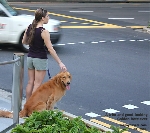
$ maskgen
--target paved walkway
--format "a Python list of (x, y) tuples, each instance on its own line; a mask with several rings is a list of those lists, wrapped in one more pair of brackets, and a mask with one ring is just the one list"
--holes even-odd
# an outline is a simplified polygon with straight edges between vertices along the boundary
[[(4, 118), (0, 117), (0, 133), (2, 131), (13, 124), (13, 119), (8, 118)], [(11, 110), (11, 101), (5, 99), (0, 97), (0, 109), (7, 110)]]
[[(4, 90), (0, 88), (0, 109), (5, 110), (11, 111), (11, 99), (12, 93), (5, 91)], [(7, 128), (13, 124), (13, 119), (0, 117), (0, 133)], [(23, 106), (25, 102), (25, 99), (23, 99), (22, 102)], [(23, 122), (23, 119), (20, 118), (19, 122)], [(9, 133), (10, 133), (10, 131), (6, 132)]]

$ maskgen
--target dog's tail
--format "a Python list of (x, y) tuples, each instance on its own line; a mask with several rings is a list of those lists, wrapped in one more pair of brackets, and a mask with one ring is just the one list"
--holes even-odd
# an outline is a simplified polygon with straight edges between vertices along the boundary
[(0, 110), (0, 117), (11, 118), (13, 118), (13, 113), (10, 111)]

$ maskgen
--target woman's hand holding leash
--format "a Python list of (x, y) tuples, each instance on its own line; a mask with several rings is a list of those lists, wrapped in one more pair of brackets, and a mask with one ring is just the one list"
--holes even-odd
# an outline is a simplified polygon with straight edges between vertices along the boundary
[(59, 62), (59, 65), (61, 69), (61, 71), (67, 71), (67, 69), (65, 65), (61, 62), (60, 64)]

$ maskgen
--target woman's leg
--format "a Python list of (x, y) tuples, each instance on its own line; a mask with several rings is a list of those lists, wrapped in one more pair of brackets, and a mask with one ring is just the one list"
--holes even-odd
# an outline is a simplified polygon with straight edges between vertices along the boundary
[(26, 102), (32, 94), (34, 84), (35, 76), (34, 78), (35, 74), (35, 70), (33, 69), (28, 69), (28, 83), (26, 89)]
[(32, 93), (41, 85), (44, 79), (46, 72), (46, 70), (35, 70), (35, 78), (34, 83), (33, 92)]

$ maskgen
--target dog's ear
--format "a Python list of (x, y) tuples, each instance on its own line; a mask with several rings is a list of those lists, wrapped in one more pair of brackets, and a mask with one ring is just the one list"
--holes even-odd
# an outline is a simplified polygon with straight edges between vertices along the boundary
[(60, 75), (58, 73), (55, 77), (55, 81), (57, 85), (60, 81)]

